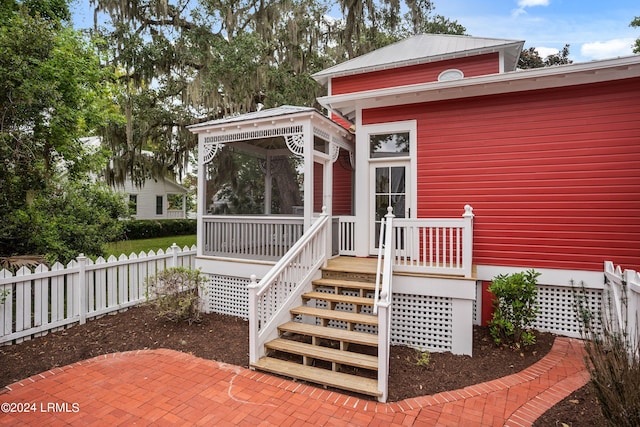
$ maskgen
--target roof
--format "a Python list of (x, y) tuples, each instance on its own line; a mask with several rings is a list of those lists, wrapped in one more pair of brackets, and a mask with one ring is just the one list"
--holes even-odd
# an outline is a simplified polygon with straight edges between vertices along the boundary
[(453, 99), (563, 87), (582, 84), (587, 84), (640, 77), (640, 54), (632, 56), (573, 64), (515, 71), (504, 73), (473, 77), (453, 81), (439, 82), (430, 82), (322, 97), (318, 98), (319, 103), (333, 112), (340, 115), (352, 123), (355, 123), (356, 105), (365, 105), (369, 108)]
[(525, 41), (466, 36), (435, 34), (422, 34), (411, 37), (326, 69), (313, 75), (318, 82), (325, 84), (329, 78), (375, 71), (385, 69), (432, 62), (479, 54), (504, 51), (505, 55), (505, 71), (515, 70), (520, 52)]
[(318, 111), (314, 108), (286, 105), (247, 113), (209, 121), (187, 126), (188, 129), (193, 130), (204, 127), (214, 127), (218, 125), (265, 119), (299, 113), (314, 112)]

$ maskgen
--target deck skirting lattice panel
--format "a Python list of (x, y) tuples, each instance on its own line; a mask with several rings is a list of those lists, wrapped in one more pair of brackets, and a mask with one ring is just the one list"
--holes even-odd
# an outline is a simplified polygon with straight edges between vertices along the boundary
[(453, 304), (451, 298), (434, 296), (414, 295), (394, 293), (392, 304), (391, 341), (393, 345), (404, 345), (415, 348), (426, 349), (430, 351), (441, 352), (451, 351), (453, 343)]
[[(538, 295), (539, 313), (533, 327), (535, 330), (550, 332), (560, 335), (569, 337), (580, 338), (581, 325), (576, 315), (576, 294), (581, 296), (584, 300), (586, 307), (593, 313), (600, 313), (602, 305), (603, 292), (599, 289), (584, 289), (584, 291), (578, 287), (574, 288), (567, 286), (554, 286), (538, 285)], [(593, 320), (597, 329), (601, 328), (600, 320), (599, 316), (594, 316)]]
[(205, 312), (209, 313), (213, 312), (248, 319), (248, 288), (251, 279), (239, 277), (220, 275), (210, 275), (205, 285), (204, 306)]

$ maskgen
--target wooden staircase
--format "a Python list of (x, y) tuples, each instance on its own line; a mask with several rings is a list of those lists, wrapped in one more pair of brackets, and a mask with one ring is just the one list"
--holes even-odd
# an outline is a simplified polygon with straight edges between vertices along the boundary
[(322, 272), (322, 278), (313, 282), (313, 290), (304, 294), (300, 306), (290, 310), (291, 320), (278, 327), (279, 337), (265, 344), (266, 355), (251, 366), (256, 369), (330, 387), (370, 396), (379, 397), (377, 376), (378, 358), (377, 316), (372, 315), (373, 299), (375, 284), (375, 266), (368, 260), (360, 267), (329, 264)]

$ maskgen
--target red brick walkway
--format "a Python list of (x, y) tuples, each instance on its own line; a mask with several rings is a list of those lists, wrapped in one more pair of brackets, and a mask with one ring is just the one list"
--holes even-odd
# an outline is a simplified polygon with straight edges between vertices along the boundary
[(0, 425), (135, 425), (298, 426), (376, 426), (381, 425), (412, 426), (457, 426), (461, 425), (512, 426), (528, 426), (549, 408), (589, 380), (583, 361), (583, 350), (580, 341), (566, 338), (557, 338), (551, 352), (541, 361), (517, 374), (462, 389), (385, 404), (360, 399), (286, 380), (235, 366), (202, 359), (172, 350), (149, 350), (110, 354), (49, 371), (8, 386), (0, 395)]

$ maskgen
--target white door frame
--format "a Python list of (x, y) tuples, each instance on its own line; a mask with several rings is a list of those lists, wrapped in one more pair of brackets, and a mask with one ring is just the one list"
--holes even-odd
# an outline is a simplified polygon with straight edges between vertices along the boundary
[[(374, 205), (373, 196), (375, 190), (374, 183), (371, 179), (371, 172), (373, 165), (392, 164), (398, 164), (403, 162), (408, 165), (406, 184), (408, 193), (405, 208), (409, 211), (407, 217), (417, 218), (417, 120), (412, 120), (392, 122), (361, 126), (356, 135), (356, 222), (357, 234), (366, 238), (358, 238), (356, 242), (356, 256), (367, 256), (371, 254), (371, 248), (375, 247), (373, 225), (374, 220), (373, 209)], [(382, 158), (370, 158), (369, 136), (373, 134), (390, 133), (400, 133), (409, 131), (410, 151), (409, 156)]]

